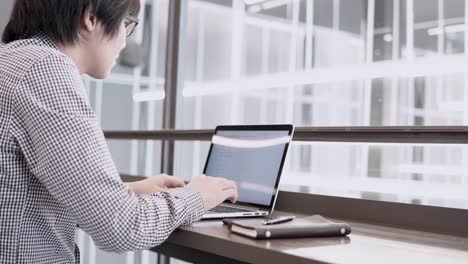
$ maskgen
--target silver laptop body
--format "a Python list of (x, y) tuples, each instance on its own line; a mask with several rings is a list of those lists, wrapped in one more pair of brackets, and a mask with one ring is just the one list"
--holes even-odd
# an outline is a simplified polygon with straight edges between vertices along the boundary
[(253, 217), (269, 215), (273, 212), (278, 192), (278, 187), (289, 145), (294, 129), (293, 125), (288, 124), (284, 125), (257, 125), (235, 126), (218, 126), (215, 130), (203, 173), (208, 176), (226, 178), (236, 182), (239, 196), (237, 203), (233, 204), (227, 201), (205, 213), (202, 219), (213, 219), (237, 217)]

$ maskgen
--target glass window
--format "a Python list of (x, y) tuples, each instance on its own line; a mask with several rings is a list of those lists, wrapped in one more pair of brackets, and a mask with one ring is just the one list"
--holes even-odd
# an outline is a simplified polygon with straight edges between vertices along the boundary
[[(337, 126), (468, 126), (465, 77), (467, 65), (464, 55), (465, 1), (453, 0), (402, 0), (380, 1), (371, 0), (257, 1), (232, 1), (221, 3), (214, 1), (192, 0), (188, 3), (183, 79), (184, 84), (180, 92), (178, 118), (178, 129), (211, 129), (220, 124), (250, 124), (293, 123), (298, 127)], [(461, 190), (466, 187), (467, 178), (463, 172), (468, 155), (463, 145), (371, 144), (293, 142), (282, 182), (284, 189), (349, 197), (462, 208), (466, 208), (468, 199)], [(178, 142), (176, 146), (176, 173), (187, 178), (202, 172), (209, 144), (205, 142)]]
[[(163, 0), (142, 1), (143, 6), (140, 16), (141, 22), (134, 33), (127, 41), (127, 46), (121, 53), (117, 64), (108, 78), (102, 81), (94, 80), (87, 76), (83, 77), (93, 107), (101, 122), (104, 131), (121, 130), (150, 130), (162, 128), (162, 120), (163, 104), (165, 96), (164, 91), (164, 85), (168, 14), (168, 0)], [(160, 160), (160, 143), (151, 141), (146, 142), (130, 141), (109, 141), (108, 143), (113, 157), (116, 161), (119, 171), (124, 174), (151, 176), (159, 173), (159, 163), (155, 164), (154, 160)]]

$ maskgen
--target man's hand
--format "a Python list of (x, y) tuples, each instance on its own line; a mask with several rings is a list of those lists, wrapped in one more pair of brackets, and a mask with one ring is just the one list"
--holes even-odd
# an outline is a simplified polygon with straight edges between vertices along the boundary
[(154, 176), (150, 177), (144, 180), (133, 182), (128, 183), (131, 189), (137, 194), (151, 194), (156, 192), (165, 191), (169, 189), (169, 188), (184, 187), (185, 185), (184, 181), (177, 177), (164, 174), (160, 174), (162, 175)]
[(227, 199), (234, 203), (236, 202), (238, 198), (237, 187), (235, 182), (227, 179), (215, 177), (211, 177), (204, 175), (200, 175), (202, 176), (195, 177), (187, 184), (186, 188), (192, 189), (196, 191), (201, 193), (203, 199), (205, 210), (209, 210), (223, 202)]

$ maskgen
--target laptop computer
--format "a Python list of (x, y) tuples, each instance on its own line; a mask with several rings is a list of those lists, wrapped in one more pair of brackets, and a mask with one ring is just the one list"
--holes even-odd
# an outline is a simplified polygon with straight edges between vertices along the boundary
[(203, 215), (202, 219), (212, 219), (232, 217), (251, 217), (268, 215), (272, 213), (275, 205), (281, 175), (287, 152), (294, 130), (294, 126), (289, 124), (283, 125), (257, 125), (235, 126), (218, 126), (214, 134), (204, 169), (204, 174), (208, 176), (225, 178), (236, 182), (238, 193), (238, 201), (234, 204), (228, 201), (208, 211)]

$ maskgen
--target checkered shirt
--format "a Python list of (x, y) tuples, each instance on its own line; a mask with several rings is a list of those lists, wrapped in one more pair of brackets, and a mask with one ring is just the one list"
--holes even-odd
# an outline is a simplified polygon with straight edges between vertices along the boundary
[(89, 103), (77, 68), (73, 61), (58, 50), (57, 46), (45, 35), (39, 34), (32, 38), (0, 45), (0, 263), (79, 263), (79, 251), (74, 241), (77, 224), (92, 237), (97, 246), (105, 251), (122, 252), (149, 248), (162, 243), (180, 224), (189, 224), (200, 219), (204, 211), (201, 194), (185, 188), (177, 188), (148, 195), (137, 195), (120, 179), (97, 119)]

